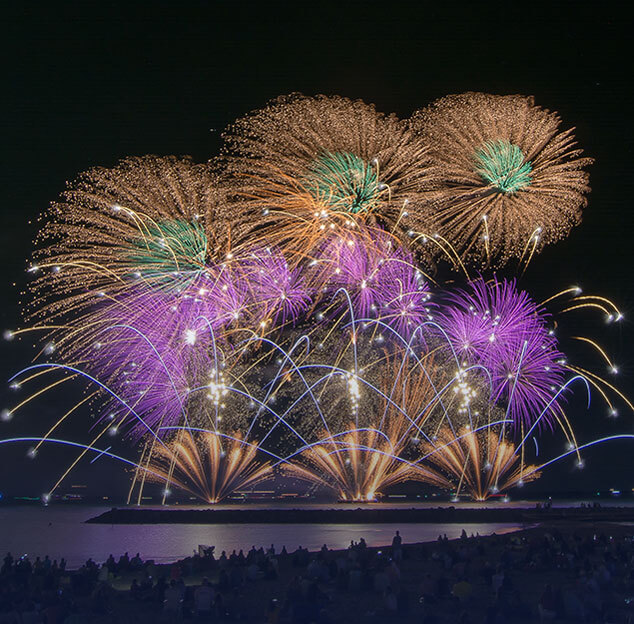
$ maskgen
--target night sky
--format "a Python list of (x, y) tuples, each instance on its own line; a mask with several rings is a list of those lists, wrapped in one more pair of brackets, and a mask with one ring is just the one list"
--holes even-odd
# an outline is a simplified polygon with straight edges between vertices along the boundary
[[(571, 284), (580, 284), (586, 292), (612, 297), (626, 315), (620, 326), (606, 325), (599, 313), (564, 317), (567, 335), (583, 332), (604, 344), (620, 367), (619, 387), (633, 398), (634, 360), (632, 253), (634, 183), (630, 51), (631, 34), (619, 3), (601, 2), (592, 7), (566, 1), (555, 9), (529, 3), (497, 4), (460, 9), (452, 3), (384, 2), (295, 3), (294, 10), (276, 2), (152, 3), (91, 2), (55, 4), (21, 3), (3, 11), (4, 59), (2, 201), (0, 210), (2, 303), (0, 324), (3, 329), (20, 326), (19, 299), (36, 229), (35, 219), (78, 173), (95, 165), (114, 166), (121, 157), (148, 154), (188, 154), (200, 162), (218, 153), (220, 131), (234, 119), (283, 93), (344, 95), (374, 103), (379, 110), (405, 116), (443, 95), (471, 90), (502, 94), (519, 93), (534, 95), (538, 104), (560, 113), (564, 127), (576, 126), (577, 141), (596, 162), (590, 171), (592, 191), (582, 224), (565, 240), (536, 257), (520, 284), (540, 300)], [(581, 473), (565, 460), (531, 487), (538, 490), (583, 490), (634, 487), (634, 443), (620, 442), (585, 454), (587, 468)], [(0, 446), (0, 493), (40, 495), (71, 460), (66, 450), (44, 450), (34, 462), (25, 458), (27, 446)], [(581, 441), (621, 432), (633, 433), (634, 416), (621, 403), (619, 420), (607, 419), (607, 408), (595, 394), (590, 412), (584, 411), (581, 391), (569, 407)], [(57, 395), (33, 405), (10, 423), (0, 423), (0, 437), (43, 434), (58, 410), (70, 407), (69, 396)], [(125, 494), (128, 475), (112, 462), (100, 461), (70, 480), (108, 494)], [(27, 340), (1, 343), (0, 381), (28, 364), (34, 352)], [(589, 349), (563, 347), (578, 362), (604, 373), (599, 360)], [(85, 442), (90, 423), (86, 416), (63, 433)], [(1, 385), (0, 408), (13, 405), (19, 397)], [(560, 436), (555, 443), (542, 442), (543, 450), (561, 451)], [(121, 441), (116, 448), (125, 454), (127, 446)]]

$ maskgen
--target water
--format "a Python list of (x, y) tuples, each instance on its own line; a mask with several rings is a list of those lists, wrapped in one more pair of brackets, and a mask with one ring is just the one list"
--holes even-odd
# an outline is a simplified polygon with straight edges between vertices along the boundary
[(48, 554), (51, 559), (66, 558), (69, 569), (77, 568), (90, 557), (97, 562), (104, 562), (110, 553), (117, 557), (127, 550), (131, 556), (138, 552), (145, 559), (153, 559), (158, 563), (166, 563), (190, 556), (199, 544), (215, 546), (218, 556), (222, 550), (230, 551), (274, 544), (279, 551), (284, 544), (290, 552), (300, 545), (311, 550), (317, 550), (324, 544), (333, 549), (346, 548), (352, 539), (364, 538), (369, 546), (389, 545), (396, 530), (400, 530), (405, 543), (433, 541), (443, 532), (450, 538), (458, 538), (463, 528), (470, 534), (478, 532), (482, 535), (514, 531), (521, 527), (506, 523), (452, 524), (325, 524), (277, 525), (273, 524), (197, 525), (182, 524), (142, 525), (115, 525), (85, 524), (85, 520), (107, 511), (108, 507), (74, 506), (28, 506), (0, 506), (0, 557), (9, 551), (14, 555), (28, 554), (31, 559)]

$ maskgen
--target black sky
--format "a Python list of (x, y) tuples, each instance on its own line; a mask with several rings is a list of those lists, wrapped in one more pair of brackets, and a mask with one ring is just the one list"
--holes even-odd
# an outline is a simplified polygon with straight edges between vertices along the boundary
[[(20, 325), (18, 302), (36, 225), (30, 224), (78, 173), (94, 165), (114, 166), (122, 156), (147, 154), (189, 154), (201, 162), (218, 152), (220, 130), (235, 118), (278, 95), (291, 92), (338, 94), (375, 103), (379, 110), (405, 116), (442, 95), (469, 90), (532, 94), (539, 105), (559, 111), (566, 126), (576, 126), (579, 143), (597, 161), (591, 170), (592, 195), (582, 223), (567, 240), (547, 250), (536, 259), (521, 283), (539, 299), (574, 282), (588, 291), (611, 297), (622, 307), (627, 318), (620, 328), (605, 326), (598, 316), (583, 317), (585, 333), (601, 340), (615, 356), (623, 371), (620, 387), (629, 394), (634, 376), (634, 336), (628, 318), (634, 312), (632, 199), (634, 195), (631, 75), (631, 33), (620, 3), (548, 3), (487, 3), (461, 9), (456, 3), (341, 2), (336, 3), (148, 2), (17, 3), (3, 10), (4, 84), (2, 103), (3, 153), (0, 216), (2, 301), (0, 327)], [(619, 486), (631, 488), (634, 446), (620, 443), (588, 455), (588, 469), (581, 477), (568, 464), (557, 467), (541, 481), (546, 486), (570, 489)], [(32, 463), (24, 459), (25, 448), (0, 447), (0, 491), (43, 491), (63, 462), (62, 454), (51, 450)], [(633, 430), (634, 415), (621, 408), (622, 417), (616, 422), (605, 418), (606, 410), (595, 397), (592, 412), (575, 414), (582, 439)], [(41, 434), (59, 405), (45, 401), (10, 424), (0, 424), (0, 435)], [(27, 364), (32, 352), (25, 343), (4, 343), (0, 352), (0, 381)], [(125, 474), (112, 465), (91, 467), (100, 486), (112, 474), (112, 489), (125, 489)], [(1, 387), (2, 406), (15, 404), (16, 396)], [(588, 351), (573, 354), (597, 362)], [(84, 423), (70, 434), (88, 430)]]

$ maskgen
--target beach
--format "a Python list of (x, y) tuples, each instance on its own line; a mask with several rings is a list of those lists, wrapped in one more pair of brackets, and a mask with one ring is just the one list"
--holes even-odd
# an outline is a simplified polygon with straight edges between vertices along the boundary
[[(338, 622), (463, 623), (537, 622), (545, 620), (626, 623), (634, 614), (629, 598), (634, 594), (632, 525), (603, 522), (553, 521), (505, 535), (475, 536), (464, 534), (460, 539), (408, 544), (406, 524), (394, 543), (381, 548), (367, 547), (361, 538), (345, 550), (279, 552), (269, 545), (246, 545), (241, 552), (224, 553), (207, 550), (168, 566), (134, 560), (132, 554), (101, 566), (93, 562), (72, 573), (36, 573), (33, 565), (31, 579), (45, 578), (52, 592), (39, 591), (47, 622), (147, 622), (184, 620), (334, 624)], [(208, 611), (199, 609), (206, 595), (212, 596)], [(34, 605), (33, 600), (11, 602), (18, 613), (20, 604)], [(0, 621), (9, 621), (5, 591), (5, 612)], [(3, 567), (4, 588), (9, 574)]]

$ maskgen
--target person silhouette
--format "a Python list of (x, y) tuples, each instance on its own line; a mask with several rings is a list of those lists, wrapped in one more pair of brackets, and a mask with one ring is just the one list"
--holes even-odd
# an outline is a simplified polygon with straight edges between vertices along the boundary
[(402, 558), (402, 538), (399, 531), (397, 530), (393, 538), (392, 543), (392, 559), (395, 561), (400, 561)]

